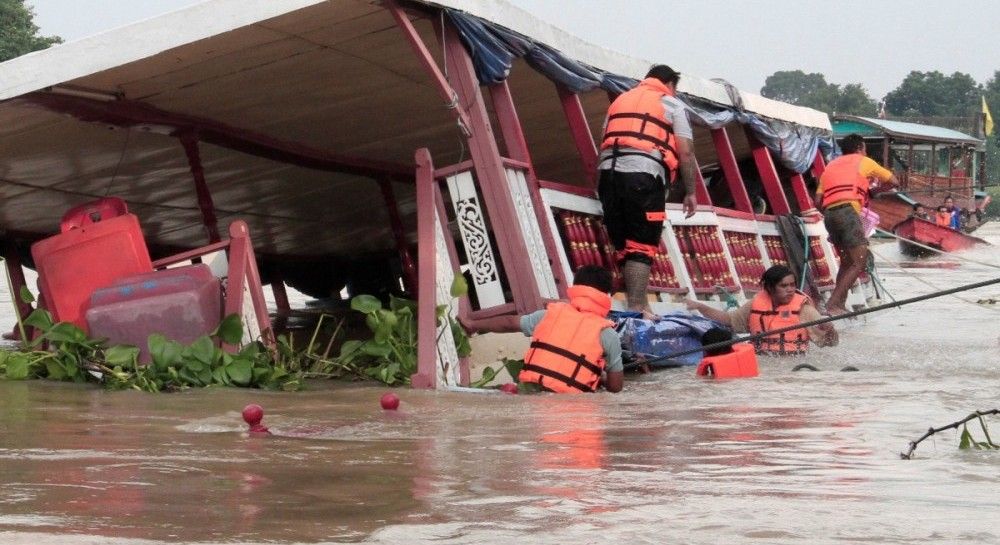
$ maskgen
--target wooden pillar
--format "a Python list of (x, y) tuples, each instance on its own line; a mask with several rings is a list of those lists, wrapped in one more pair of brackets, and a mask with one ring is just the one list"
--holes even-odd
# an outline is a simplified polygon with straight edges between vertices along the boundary
[(395, 196), (390, 180), (382, 179), (378, 181), (390, 220), (390, 225), (394, 237), (402, 268), (404, 285), (411, 296), (417, 294), (417, 269), (411, 254)]
[(272, 293), (274, 297), (277, 310), (282, 313), (288, 313), (291, 309), (285, 285), (283, 280), (283, 276), (277, 268), (273, 268), (270, 272), (270, 276)]
[(556, 234), (551, 231), (547, 213), (544, 208), (537, 177), (516, 108), (507, 80), (489, 87), (492, 104), (509, 157), (527, 165), (527, 186), (531, 197), (534, 214), (540, 230), (545, 248), (560, 296), (565, 298), (570, 279), (565, 278), (563, 267), (552, 262), (558, 255)]
[(596, 189), (597, 177), (596, 173), (598, 162), (598, 151), (592, 136), (587, 119), (578, 95), (557, 84), (556, 86), (569, 129), (583, 165), (584, 171), (588, 177), (592, 188)]
[(726, 127), (711, 130), (714, 146), (728, 186), (737, 210), (753, 214), (753, 209), (734, 154), (729, 136)]
[(753, 155), (754, 161), (759, 173), (768, 201), (771, 206), (771, 213), (775, 215), (789, 214), (791, 211), (782, 187), (781, 182), (769, 151), (754, 135), (748, 127), (743, 127)]
[(470, 124), (467, 140), (475, 171), (477, 181), (488, 211), (501, 258), (512, 292), (516, 313), (523, 314), (542, 308), (543, 302), (536, 284), (524, 235), (519, 227), (515, 206), (507, 183), (505, 170), (484, 103), (472, 61), (460, 40), (459, 34), (451, 24), (445, 24), (443, 35), (449, 78), (458, 98), (458, 110), (466, 112)]
[(814, 207), (812, 196), (810, 195), (802, 174), (798, 173), (794, 173), (790, 178), (790, 180), (795, 197), (800, 210), (800, 215), (811, 214), (818, 212)]
[(436, 256), (435, 223), (438, 219), (435, 214), (434, 171), (433, 163), (429, 151), (425, 148), (420, 148), (415, 155), (415, 161), (417, 165), (415, 186), (417, 212), (418, 258), (420, 265), (417, 296), (418, 313), (417, 318), (418, 359), (417, 372), (411, 376), (411, 387), (435, 389), (437, 379), (436, 306)]
[(221, 238), (218, 229), (213, 200), (205, 179), (201, 162), (198, 138), (196, 133), (189, 131), (180, 135), (180, 140), (186, 154), (197, 194), (198, 205), (202, 215), (203, 225), (210, 243), (220, 242)]

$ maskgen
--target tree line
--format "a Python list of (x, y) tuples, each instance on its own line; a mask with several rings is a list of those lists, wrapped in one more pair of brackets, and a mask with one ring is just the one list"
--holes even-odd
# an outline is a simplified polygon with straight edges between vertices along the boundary
[[(898, 86), (883, 98), (886, 116), (897, 117), (973, 117), (981, 112), (981, 97), (985, 97), (991, 111), (995, 113), (1000, 106), (1000, 69), (981, 85), (969, 74), (958, 72), (947, 75), (939, 71), (911, 71)], [(760, 91), (762, 96), (823, 111), (829, 114), (841, 114), (873, 117), (879, 115), (879, 104), (860, 83), (852, 83), (841, 85), (827, 82), (824, 75), (819, 73), (806, 73), (801, 70), (777, 71), (768, 77)]]

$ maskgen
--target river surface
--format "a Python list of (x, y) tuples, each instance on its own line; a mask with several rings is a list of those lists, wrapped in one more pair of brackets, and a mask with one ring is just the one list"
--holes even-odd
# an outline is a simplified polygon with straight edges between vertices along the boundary
[[(760, 378), (725, 381), (701, 380), (688, 368), (630, 377), (622, 394), (516, 396), (396, 390), (403, 402), (398, 412), (382, 412), (377, 402), (385, 388), (322, 382), (299, 394), (209, 388), (174, 394), (107, 392), (94, 387), (44, 382), (0, 382), (0, 544), (251, 543), (309, 543), (332, 542), (473, 544), (578, 543), (669, 543), (854, 544), (1000, 543), (1000, 451), (962, 451), (952, 430), (920, 443), (914, 460), (901, 460), (899, 453), (928, 428), (953, 422), (976, 410), (1000, 406), (1000, 304), (975, 304), (979, 299), (1000, 299), (1000, 288), (995, 286), (880, 313), (839, 325), (842, 345), (796, 360), (762, 359)], [(894, 268), (887, 262), (901, 259), (893, 243), (877, 246), (885, 286), (898, 298), (992, 278), (999, 270), (969, 263), (956, 270)], [(238, 411), (250, 401), (263, 404), (273, 437), (248, 437)], [(995, 246), (961, 255), (1000, 264)], [(978, 233), (1000, 244), (1000, 228), (990, 223)], [(790, 371), (800, 362), (815, 364), (821, 371)], [(993, 417), (993, 438), (1000, 436), (1000, 419)], [(848, 364), (859, 372), (840, 372)]]

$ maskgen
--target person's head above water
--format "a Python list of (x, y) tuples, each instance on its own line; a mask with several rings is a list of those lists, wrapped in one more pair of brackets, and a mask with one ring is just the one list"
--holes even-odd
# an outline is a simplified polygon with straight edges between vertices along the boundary
[(790, 302), (796, 290), (796, 283), (794, 274), (787, 266), (781, 265), (774, 265), (765, 271), (761, 279), (763, 287), (770, 297), (774, 305), (783, 305)]
[(603, 293), (611, 293), (613, 285), (613, 281), (611, 273), (606, 269), (602, 267), (593, 265), (588, 265), (582, 267), (577, 270), (574, 276), (573, 284), (591, 287)]

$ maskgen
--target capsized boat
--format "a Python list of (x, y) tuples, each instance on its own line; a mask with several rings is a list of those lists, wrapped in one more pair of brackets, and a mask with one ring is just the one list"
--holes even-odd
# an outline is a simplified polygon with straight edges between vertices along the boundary
[[(618, 272), (596, 197), (597, 139), (610, 101), (642, 79), (652, 63), (591, 45), (501, 0), (289, 0), (278, 2), (207, 0), (191, 7), (0, 64), (0, 221), (5, 256), (15, 264), (31, 243), (57, 231), (64, 210), (109, 194), (122, 197), (140, 220), (153, 259), (220, 239), (226, 223), (243, 219), (277, 301), (285, 283), (313, 295), (406, 292), (419, 295), (420, 387), (465, 382), (450, 332), (435, 323), (438, 304), (471, 318), (527, 313), (565, 295), (574, 269), (596, 263)], [(834, 142), (826, 114), (744, 92), (727, 83), (683, 73), (678, 92), (690, 109), (698, 165), (698, 211), (689, 219), (671, 204), (648, 296), (664, 306), (688, 296), (718, 303), (720, 290), (743, 302), (757, 290), (763, 269), (789, 259), (775, 218), (799, 214), (812, 277), (822, 291), (832, 288), (838, 265), (807, 185), (819, 176)], [(469, 295), (453, 305), (448, 289), (457, 273), (468, 277)], [(850, 303), (864, 305), (864, 293), (856, 292)]]

